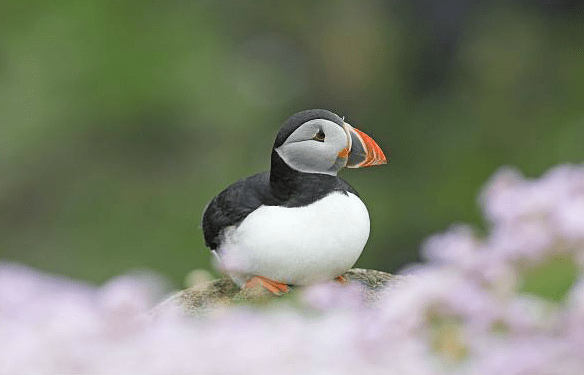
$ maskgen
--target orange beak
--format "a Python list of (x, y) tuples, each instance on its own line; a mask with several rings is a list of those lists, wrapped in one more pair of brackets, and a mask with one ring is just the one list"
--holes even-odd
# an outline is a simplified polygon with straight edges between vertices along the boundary
[(350, 136), (351, 138), (351, 146), (348, 155), (347, 168), (357, 168), (377, 165), (386, 164), (387, 160), (383, 152), (376, 142), (369, 136), (360, 130), (353, 127), (347, 123), (345, 123), (345, 128)]

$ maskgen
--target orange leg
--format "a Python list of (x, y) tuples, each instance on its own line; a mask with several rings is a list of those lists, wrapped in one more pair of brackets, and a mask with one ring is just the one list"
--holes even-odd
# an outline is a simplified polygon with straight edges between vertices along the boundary
[(335, 281), (336, 281), (343, 285), (347, 283), (347, 279), (343, 276), (342, 275), (337, 277), (336, 276)]
[(262, 286), (269, 291), (277, 295), (288, 292), (289, 288), (287, 284), (281, 283), (267, 278), (262, 276), (254, 276), (246, 283), (245, 287), (247, 288), (254, 287), (258, 285)]

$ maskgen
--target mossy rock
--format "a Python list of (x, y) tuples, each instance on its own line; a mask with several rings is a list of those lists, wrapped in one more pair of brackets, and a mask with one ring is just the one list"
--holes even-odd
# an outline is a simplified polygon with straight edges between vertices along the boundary
[[(212, 309), (224, 308), (237, 303), (248, 303), (260, 305), (277, 300), (279, 296), (272, 294), (260, 286), (242, 289), (228, 278), (223, 278), (198, 284), (173, 295), (158, 305), (151, 311), (151, 315), (158, 315), (170, 309), (178, 308), (187, 315), (203, 315)], [(379, 300), (385, 287), (390, 287), (402, 284), (407, 277), (398, 275), (393, 275), (382, 271), (354, 268), (343, 274), (348, 284), (359, 283), (364, 287), (362, 298), (365, 303), (372, 304)], [(287, 294), (295, 293), (295, 287)]]

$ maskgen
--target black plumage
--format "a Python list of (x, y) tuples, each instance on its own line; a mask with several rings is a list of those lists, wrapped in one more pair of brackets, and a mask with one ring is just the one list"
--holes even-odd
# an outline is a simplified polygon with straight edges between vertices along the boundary
[(327, 110), (321, 109), (313, 109), (299, 112), (288, 118), (281, 128), (276, 137), (274, 144), (274, 148), (281, 146), (290, 135), (301, 125), (311, 120), (318, 119), (322, 119), (329, 120), (343, 127), (343, 119), (337, 115)]
[(206, 245), (213, 250), (220, 246), (221, 240), (221, 231), (226, 227), (239, 224), (248, 215), (262, 205), (273, 206), (298, 207), (307, 205), (316, 201), (335, 191), (350, 192), (358, 196), (357, 192), (345, 181), (337, 176), (299, 172), (287, 166), (277, 153), (272, 151), (272, 167), (270, 171), (257, 174), (236, 182), (225, 189), (210, 202), (203, 215), (202, 226)]
[(343, 120), (331, 112), (324, 110), (310, 110), (297, 113), (287, 120), (276, 137), (271, 157), (271, 167), (269, 172), (260, 173), (236, 182), (225, 189), (210, 202), (203, 215), (202, 226), (206, 245), (213, 250), (220, 246), (222, 238), (222, 230), (227, 227), (237, 225), (252, 212), (262, 205), (273, 206), (298, 207), (308, 205), (326, 196), (334, 191), (350, 192), (358, 196), (357, 192), (345, 181), (336, 176), (325, 174), (299, 172), (288, 166), (277, 153), (275, 149), (281, 145), (291, 133), (304, 123), (313, 119), (322, 118), (330, 120), (342, 126)]

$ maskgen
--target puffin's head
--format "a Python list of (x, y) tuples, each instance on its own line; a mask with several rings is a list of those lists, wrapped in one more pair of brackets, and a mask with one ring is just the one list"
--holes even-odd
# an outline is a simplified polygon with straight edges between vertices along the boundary
[(334, 175), (344, 167), (357, 168), (388, 163), (381, 149), (372, 138), (347, 123), (341, 118), (332, 112), (321, 109), (314, 109), (300, 112), (295, 114), (286, 120), (276, 137), (273, 149), (288, 166), (301, 172), (310, 173), (318, 173)]

